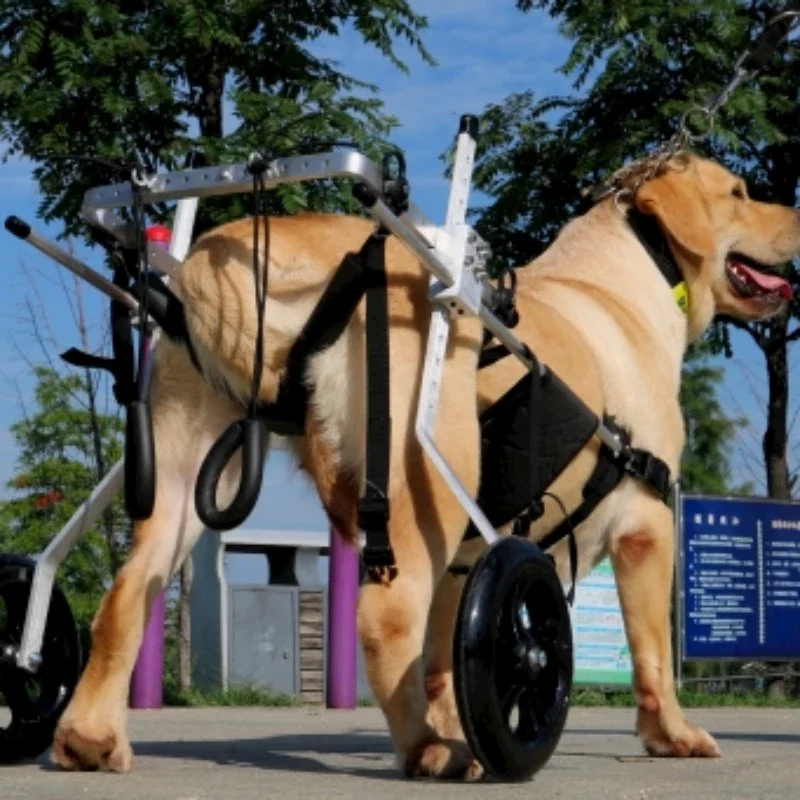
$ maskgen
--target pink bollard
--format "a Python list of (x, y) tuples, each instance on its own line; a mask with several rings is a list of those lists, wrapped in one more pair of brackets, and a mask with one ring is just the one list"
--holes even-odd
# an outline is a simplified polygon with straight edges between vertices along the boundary
[(344, 541), (336, 530), (331, 529), (329, 555), (328, 620), (328, 641), (326, 690), (326, 706), (332, 709), (354, 709), (357, 704), (357, 620), (356, 616), (359, 587), (359, 570), (360, 560), (358, 550)]

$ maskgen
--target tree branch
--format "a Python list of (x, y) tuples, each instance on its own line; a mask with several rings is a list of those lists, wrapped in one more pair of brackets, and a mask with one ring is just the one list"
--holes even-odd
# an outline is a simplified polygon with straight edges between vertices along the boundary
[(720, 320), (732, 326), (748, 333), (759, 348), (764, 352), (768, 347), (768, 341), (765, 337), (749, 324), (732, 317), (726, 317), (720, 317)]
[(784, 338), (787, 344), (790, 344), (800, 339), (800, 325), (798, 327)]

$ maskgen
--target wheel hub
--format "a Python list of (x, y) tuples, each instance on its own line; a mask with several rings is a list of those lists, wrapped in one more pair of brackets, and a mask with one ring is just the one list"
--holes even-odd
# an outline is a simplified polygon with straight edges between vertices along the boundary
[(546, 651), (535, 645), (531, 645), (526, 651), (525, 657), (527, 669), (529, 674), (532, 679), (536, 679), (547, 665), (548, 659)]

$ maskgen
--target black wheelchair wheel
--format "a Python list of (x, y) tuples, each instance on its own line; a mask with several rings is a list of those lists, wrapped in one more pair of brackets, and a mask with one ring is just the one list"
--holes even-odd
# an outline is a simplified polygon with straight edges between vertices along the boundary
[(489, 777), (505, 781), (527, 781), (550, 759), (561, 737), (569, 709), (573, 672), (573, 645), (569, 609), (560, 582), (549, 558), (530, 542), (514, 537), (505, 537), (491, 546), (473, 569), (464, 588), (458, 612), (454, 641), (454, 680), (459, 714), (467, 741)]
[(81, 672), (81, 656), (78, 632), (68, 601), (57, 585), (53, 589), (41, 651), (41, 664), (35, 673), (20, 669), (16, 664), (15, 656), (21, 640), (35, 564), (30, 558), (0, 554), (0, 694), (11, 717), (10, 724), (0, 728), (0, 764), (9, 764), (37, 758), (51, 746), (55, 727), (71, 697)]

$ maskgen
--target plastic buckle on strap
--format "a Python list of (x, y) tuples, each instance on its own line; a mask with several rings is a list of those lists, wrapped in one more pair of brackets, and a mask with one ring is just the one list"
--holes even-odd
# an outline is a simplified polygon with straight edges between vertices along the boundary
[(390, 515), (388, 500), (384, 494), (374, 487), (368, 485), (367, 489), (358, 506), (358, 527), (366, 533), (366, 542), (362, 555), (368, 574), (374, 581), (383, 582), (386, 578), (390, 581), (396, 576), (397, 572), (394, 554), (389, 541), (388, 526)]
[(625, 466), (625, 469), (644, 482), (659, 495), (662, 499), (666, 499), (669, 493), (670, 479), (670, 472), (668, 467), (663, 461), (647, 451), (636, 449), (630, 449)]
[(383, 493), (376, 489), (368, 486), (364, 496), (360, 499), (358, 507), (358, 526), (369, 535), (374, 532), (388, 539), (386, 532), (388, 528), (389, 516), (389, 505), (388, 500)]

